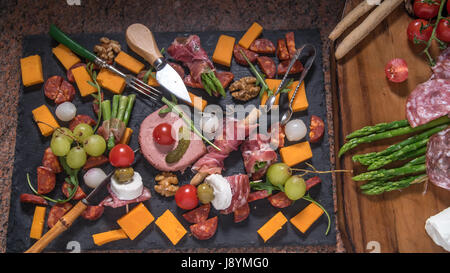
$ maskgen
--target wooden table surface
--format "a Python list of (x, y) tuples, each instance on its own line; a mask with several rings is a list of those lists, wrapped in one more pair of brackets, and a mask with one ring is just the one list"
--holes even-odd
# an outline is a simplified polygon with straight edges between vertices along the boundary
[[(343, 137), (349, 133), (364, 126), (406, 118), (405, 111), (405, 101), (416, 85), (425, 81), (430, 77), (431, 71), (424, 56), (419, 54), (420, 49), (409, 42), (406, 36), (406, 29), (411, 19), (401, 5), (367, 37), (343, 59), (337, 62), (337, 73), (338, 91), (335, 95), (335, 102), (340, 105), (335, 110), (335, 125), (341, 133), (336, 135), (336, 143), (343, 144)], [(349, 173), (338, 177), (337, 187), (339, 228), (347, 251), (354, 252), (370, 252), (378, 249), (382, 252), (444, 252), (443, 248), (436, 245), (427, 234), (424, 227), (426, 219), (450, 206), (450, 192), (429, 183), (427, 187), (423, 184), (414, 185), (401, 191), (395, 191), (376, 196), (367, 196), (359, 193), (360, 182), (354, 182)], [(378, 151), (402, 138), (396, 138), (379, 142), (361, 145), (344, 155), (338, 163), (338, 168), (351, 169), (357, 174), (366, 171), (365, 167), (351, 161), (351, 157), (356, 154)], [(390, 83), (386, 78), (384, 72), (385, 63), (394, 58), (404, 58), (408, 64), (409, 76), (406, 82), (399, 84)], [(348, 0), (344, 13), (348, 12), (360, 2), (359, 0)], [(438, 54), (436, 47), (432, 53)]]

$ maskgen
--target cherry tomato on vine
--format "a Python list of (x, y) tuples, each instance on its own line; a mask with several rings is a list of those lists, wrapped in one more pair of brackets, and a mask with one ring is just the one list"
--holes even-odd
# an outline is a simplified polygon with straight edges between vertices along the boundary
[(429, 40), (431, 36), (433, 29), (431, 25), (425, 20), (421, 19), (417, 19), (412, 21), (411, 21), (407, 29), (407, 36), (409, 41), (414, 42), (416, 37), (417, 40), (425, 41), (425, 42)]
[(450, 17), (446, 17), (440, 21), (436, 30), (436, 35), (438, 39), (444, 42), (449, 43), (450, 41)]
[(418, 17), (424, 19), (430, 19), (435, 17), (438, 15), (439, 7), (440, 9), (441, 0), (415, 0), (413, 6), (414, 14)]
[(153, 131), (153, 137), (158, 144), (163, 145), (169, 145), (174, 144), (175, 140), (172, 136), (172, 127), (170, 124), (166, 123), (160, 123)]
[(111, 164), (115, 167), (129, 167), (133, 163), (135, 155), (131, 147), (125, 144), (116, 144), (111, 150), (109, 154), (109, 160)]
[(176, 203), (178, 207), (185, 210), (189, 210), (193, 209), (198, 205), (197, 188), (192, 185), (188, 184), (182, 186), (176, 191), (175, 198)]
[(405, 81), (408, 77), (408, 69), (407, 64), (405, 60), (398, 58), (396, 58), (389, 61), (385, 67), (385, 73), (388, 80), (392, 82), (399, 83)]

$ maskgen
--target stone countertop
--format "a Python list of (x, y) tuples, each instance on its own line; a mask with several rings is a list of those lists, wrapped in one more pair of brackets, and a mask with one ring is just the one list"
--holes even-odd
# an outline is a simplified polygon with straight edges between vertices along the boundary
[[(13, 0), (0, 2), (0, 89), (2, 94), (0, 98), (0, 166), (0, 252), (5, 252), (14, 157), (17, 121), (17, 110), (20, 86), (20, 67), (19, 60), (22, 54), (22, 38), (27, 35), (47, 33), (51, 22), (64, 27), (64, 31), (71, 33), (106, 33), (123, 32), (128, 25), (137, 22), (143, 23), (155, 32), (178, 31), (204, 31), (211, 30), (244, 31), (255, 21), (259, 23), (266, 29), (277, 30), (319, 28), (323, 44), (322, 52), (324, 68), (325, 90), (327, 94), (327, 104), (331, 105), (329, 58), (329, 43), (327, 37), (340, 18), (345, 4), (344, 0), (305, 0), (301, 1), (289, 0), (272, 1), (214, 0), (182, 0), (137, 1), (117, 0), (93, 1), (84, 0), (50, 1)], [(213, 251), (230, 252), (342, 252), (343, 248), (338, 234), (338, 245), (332, 246), (238, 249), (216, 249)], [(197, 249), (192, 252), (208, 252), (208, 249)]]

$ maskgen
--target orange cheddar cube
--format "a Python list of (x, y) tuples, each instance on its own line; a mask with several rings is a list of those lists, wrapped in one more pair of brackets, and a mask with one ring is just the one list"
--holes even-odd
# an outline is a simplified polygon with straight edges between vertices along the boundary
[(154, 72), (152, 72), (151, 75), (149, 75), (147, 83), (148, 85), (156, 87), (160, 85), (159, 84), (156, 79), (156, 73)]
[(190, 97), (191, 101), (190, 105), (199, 110), (199, 111), (203, 111), (207, 105), (207, 101), (198, 96), (195, 95), (190, 92), (188, 92), (188, 93)]
[(309, 142), (305, 141), (305, 142), (298, 143), (290, 146), (280, 148), (280, 155), (282, 159), (282, 161), (291, 167), (311, 158), (312, 158), (312, 153), (311, 148)]
[[(307, 109), (309, 105), (307, 99), (305, 89), (305, 85), (304, 80), (299, 87), (299, 88), (292, 104), (292, 107), (294, 112), (303, 111)], [(289, 87), (291, 90), (288, 94), (289, 101), (290, 101), (294, 93), (296, 86), (298, 85), (298, 81), (294, 81)]]
[(254, 22), (251, 26), (242, 37), (238, 43), (241, 46), (246, 49), (248, 49), (252, 42), (261, 34), (263, 29), (262, 26), (255, 22)]
[(140, 203), (125, 215), (116, 221), (122, 229), (132, 241), (154, 220), (153, 215), (148, 210), (143, 203)]
[(176, 218), (172, 213), (171, 211), (167, 209), (156, 221), (155, 223), (168, 238), (172, 243), (174, 245), (176, 245), (187, 232), (186, 230), (183, 226)]
[(80, 58), (76, 55), (68, 48), (64, 45), (63, 44), (59, 44), (58, 46), (52, 49), (53, 54), (56, 56), (61, 63), (66, 69), (66, 70), (70, 69), (73, 65), (78, 63), (81, 62)]
[(98, 82), (102, 87), (107, 89), (116, 94), (120, 94), (122, 93), (124, 89), (126, 84), (125, 79), (106, 69), (101, 69), (97, 77)]
[(31, 227), (30, 234), (30, 238), (37, 239), (37, 240), (41, 238), (45, 221), (45, 219), (46, 207), (40, 206), (36, 206)]
[[(281, 82), (281, 80), (275, 79), (266, 79), (265, 81), (269, 89), (275, 93), (277, 89)], [(266, 92), (262, 95), (260, 105), (265, 105), (266, 102), (268, 98), (267, 92)], [(277, 105), (279, 104), (280, 94), (277, 95), (277, 96), (274, 104)]]
[(112, 230), (105, 232), (94, 234), (92, 236), (94, 243), (95, 244), (99, 246), (103, 245), (110, 242), (122, 239), (127, 239), (128, 237), (126, 233), (121, 229), (115, 229), (117, 230)]
[(131, 136), (133, 132), (133, 130), (132, 129), (127, 127), (125, 130), (123, 135), (122, 138), (119, 143), (122, 144), (128, 144), (130, 140)]
[(97, 89), (93, 86), (88, 83), (88, 80), (92, 82), (92, 78), (91, 77), (87, 71), (86, 67), (82, 66), (80, 66), (73, 69), (72, 70), (73, 75), (76, 83), (82, 97), (83, 96), (84, 97), (93, 93), (97, 92)]
[(286, 217), (284, 216), (282, 212), (279, 212), (276, 214), (257, 231), (257, 232), (266, 243), (276, 232), (282, 228), (287, 221)]
[(320, 207), (313, 203), (310, 203), (307, 207), (298, 213), (297, 215), (290, 219), (290, 222), (299, 230), (303, 233), (305, 233), (309, 228), (324, 212)]
[(231, 66), (231, 63), (233, 52), (235, 42), (235, 38), (230, 36), (225, 35), (221, 35), (218, 40), (215, 50), (212, 57), (213, 62), (229, 67)]
[(41, 58), (39, 55), (34, 55), (23, 58), (20, 59), (22, 79), (23, 85), (27, 87), (30, 86), (44, 82)]
[(144, 64), (121, 50), (115, 58), (115, 62), (122, 66), (128, 70), (136, 74), (138, 74), (145, 66)]
[(60, 127), (58, 123), (46, 105), (41, 105), (41, 106), (33, 110), (32, 111), (33, 117), (34, 119), (37, 123), (42, 135), (47, 136), (51, 135), (53, 133), (54, 129)]

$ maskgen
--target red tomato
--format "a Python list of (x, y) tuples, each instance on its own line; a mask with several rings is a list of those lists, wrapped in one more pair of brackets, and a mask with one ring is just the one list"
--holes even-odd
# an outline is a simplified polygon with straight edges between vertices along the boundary
[(430, 39), (433, 29), (431, 25), (425, 20), (421, 19), (418, 19), (411, 21), (409, 25), (408, 24), (407, 32), (408, 40), (412, 42), (414, 42), (415, 38), (419, 40), (426, 41)]
[(446, 17), (440, 21), (436, 31), (436, 35), (438, 39), (444, 42), (449, 43), (450, 41), (450, 17)]
[(448, 1), (447, 4), (447, 13), (450, 14), (450, 1)]
[(124, 144), (118, 144), (112, 148), (109, 154), (109, 160), (111, 164), (115, 167), (129, 167), (133, 163), (134, 159), (135, 156), (133, 151), (128, 145)]
[(408, 77), (408, 69), (407, 64), (405, 60), (398, 58), (396, 58), (389, 61), (385, 67), (385, 73), (388, 80), (392, 82), (399, 83), (405, 81)]
[(424, 19), (430, 19), (436, 17), (440, 8), (441, 0), (415, 0), (413, 5), (414, 13), (417, 17)]
[(176, 203), (181, 209), (188, 210), (194, 209), (198, 204), (197, 189), (195, 186), (188, 184), (180, 187), (177, 191), (175, 195), (175, 199)]
[(153, 131), (153, 137), (158, 144), (163, 145), (169, 145), (174, 144), (175, 140), (172, 136), (172, 127), (170, 124), (166, 123), (160, 123)]

